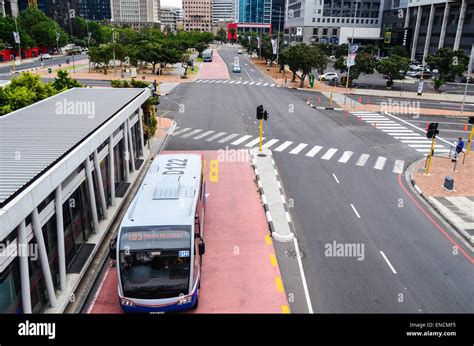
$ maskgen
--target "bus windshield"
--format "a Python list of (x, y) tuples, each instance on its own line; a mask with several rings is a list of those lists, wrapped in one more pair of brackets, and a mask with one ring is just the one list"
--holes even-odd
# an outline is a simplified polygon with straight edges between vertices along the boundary
[(176, 297), (188, 293), (190, 266), (191, 227), (187, 226), (181, 227), (130, 227), (123, 229), (120, 241), (120, 268), (122, 285), (125, 297), (144, 299), (155, 299)]

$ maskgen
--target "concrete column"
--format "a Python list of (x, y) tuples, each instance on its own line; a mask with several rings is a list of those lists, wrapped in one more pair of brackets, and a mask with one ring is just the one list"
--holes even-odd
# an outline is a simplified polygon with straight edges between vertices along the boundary
[(136, 169), (135, 165), (134, 152), (132, 136), (131, 131), (129, 118), (126, 121), (127, 134), (129, 138), (128, 137), (130, 155), (131, 165), (132, 172), (134, 172)]
[(409, 25), (410, 11), (410, 7), (407, 7), (406, 16), (405, 14), (405, 19), (404, 28), (407, 28)]
[(101, 205), (103, 212), (105, 220), (106, 219), (108, 218), (107, 208), (107, 204), (106, 199), (104, 186), (102, 178), (98, 154), (97, 150), (95, 150), (93, 155), (94, 167), (95, 168), (98, 185), (99, 194)]
[(447, 26), (450, 8), (450, 4), (447, 2), (446, 1), (444, 13), (441, 30), (440, 34), (440, 38), (438, 46), (438, 49), (443, 48), (444, 44), (445, 37), (447, 29)]
[(43, 274), (44, 281), (46, 286), (50, 306), (54, 308), (57, 304), (56, 295), (52, 279), (51, 269), (49, 264), (48, 257), (41, 226), (37, 207), (32, 211), (32, 217), (33, 229), (37, 244), (38, 248), (39, 258)]
[(411, 60), (414, 60), (416, 55), (416, 50), (418, 39), (420, 27), (421, 17), (422, 10), (421, 6), (418, 6), (417, 11), (417, 16), (416, 20), (415, 29), (413, 36), (412, 48), (411, 53)]
[(22, 305), (23, 313), (28, 313), (29, 315), (32, 311), (31, 302), (31, 296), (30, 279), (28, 261), (28, 255), (27, 251), (28, 247), (25, 221), (23, 220), (20, 224), (18, 228), (17, 249), (18, 247), (19, 252), (17, 255), (19, 256), (20, 272), (21, 291), (22, 299)]
[(109, 138), (108, 148), (109, 150), (109, 161), (110, 181), (111, 206), (115, 206), (116, 202), (115, 197), (115, 168), (114, 159), (115, 161), (114, 154), (113, 136), (112, 134)]
[(86, 177), (88, 182), (88, 186), (90, 201), (90, 205), (91, 209), (94, 228), (93, 232), (98, 234), (99, 227), (98, 216), (96, 202), (95, 198), (94, 185), (92, 175), (92, 168), (91, 166), (89, 157), (87, 157), (86, 160)]
[(465, 18), (466, 9), (467, 5), (467, 1), (463, 0), (462, 3), (460, 11), (459, 17), (456, 34), (454, 43), (453, 50), (459, 50), (459, 48), (462, 32), (463, 27)]
[(125, 156), (125, 179), (127, 183), (130, 183), (130, 166), (129, 162), (130, 158), (129, 146), (128, 145), (128, 139), (127, 122), (124, 122), (123, 129), (123, 136), (125, 152), (124, 154)]
[(60, 278), (60, 287), (61, 291), (65, 291), (67, 286), (66, 265), (65, 251), (64, 228), (63, 216), (62, 199), (62, 187), (60, 184), (55, 191), (55, 203), (56, 225), (57, 231), (58, 253), (59, 270)]
[(435, 10), (434, 4), (431, 4), (430, 13), (427, 30), (425, 44), (423, 54), (423, 62), (426, 59), (429, 49), (431, 37), (432, 32), (433, 22)]
[(140, 107), (139, 106), (138, 113), (139, 124), (140, 136), (140, 143), (142, 155), (143, 157), (145, 153), (144, 139), (143, 124), (143, 109)]

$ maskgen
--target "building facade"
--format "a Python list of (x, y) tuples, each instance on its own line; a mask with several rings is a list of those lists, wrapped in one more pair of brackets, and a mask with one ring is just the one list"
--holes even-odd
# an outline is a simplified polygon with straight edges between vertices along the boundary
[(407, 52), (410, 50), (411, 36), (411, 30), (405, 27), (407, 10), (408, 4), (408, 0), (392, 0), (386, 2), (383, 14), (382, 23), (382, 34), (383, 40), (381, 44), (381, 48), (387, 49), (394, 46), (406, 46)]
[(466, 54), (470, 55), (472, 45), (474, 42), (474, 1), (462, 0), (450, 1), (428, 0), (419, 0), (417, 1), (409, 0), (408, 5), (408, 14), (406, 18), (405, 27), (411, 31), (412, 40), (410, 46), (411, 58), (421, 60), (429, 54), (435, 53), (440, 48), (450, 48), (454, 50), (464, 50)]
[(160, 0), (110, 0), (111, 4), (112, 20), (113, 22), (122, 23), (147, 23), (154, 24), (152, 23), (160, 24)]
[(212, 32), (212, 0), (183, 0), (183, 6), (184, 28), (185, 31), (191, 31)]
[(176, 9), (177, 8), (169, 7), (161, 7), (160, 11), (160, 15), (161, 29), (164, 30), (168, 30), (168, 29), (174, 32), (177, 30), (177, 25), (178, 15)]
[(107, 233), (115, 216), (131, 189), (145, 160), (150, 153), (144, 144), (142, 121), (142, 106), (151, 95), (150, 89), (70, 89), (38, 103), (0, 117), (0, 145), (3, 153), (13, 153), (1, 157), (0, 171), (0, 313), (61, 312), (66, 308), (92, 257)]
[(19, 11), (18, 0), (0, 0), (0, 15), (1, 17), (10, 16), (15, 17), (18, 15)]
[(238, 0), (238, 11), (236, 14), (237, 21), (240, 23), (248, 23), (267, 24), (271, 23), (272, 4), (272, 0)]
[(335, 44), (339, 44), (346, 43), (351, 40), (353, 30), (354, 32), (354, 41), (363, 44), (377, 44), (381, 37), (381, 29), (384, 4), (385, 0), (288, 0), (286, 6), (285, 30), (286, 38), (289, 42), (303, 42), (307, 43), (316, 42), (331, 42)]
[(213, 0), (212, 5), (212, 21), (214, 26), (219, 22), (233, 22), (235, 17), (235, 0)]
[(282, 32), (284, 31), (285, 13), (285, 0), (272, 0), (272, 4), (271, 8), (272, 10), (271, 15), (271, 19), (272, 31), (275, 32), (279, 31)]

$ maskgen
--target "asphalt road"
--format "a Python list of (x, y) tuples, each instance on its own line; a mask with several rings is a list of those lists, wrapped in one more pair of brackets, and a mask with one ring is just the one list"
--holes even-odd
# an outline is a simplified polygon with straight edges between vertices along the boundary
[[(53, 58), (43, 61), (44, 66), (48, 66), (60, 64), (66, 64), (66, 60), (70, 59), (70, 64), (72, 64), (72, 56), (53, 56)], [(16, 66), (16, 73), (33, 68), (42, 67), (40, 60), (35, 61), (26, 63)], [(0, 67), (0, 76), (4, 76), (6, 77), (11, 76), (12, 64), (8, 64)], [(86, 53), (75, 56), (75, 60), (82, 59), (86, 57)]]

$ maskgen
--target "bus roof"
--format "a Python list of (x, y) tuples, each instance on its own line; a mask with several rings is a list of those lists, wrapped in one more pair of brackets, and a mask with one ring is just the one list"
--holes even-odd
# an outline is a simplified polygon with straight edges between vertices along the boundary
[(134, 199), (128, 209), (121, 224), (121, 227), (148, 226), (193, 225), (194, 223), (195, 209), (199, 195), (199, 191), (202, 175), (202, 159), (201, 155), (193, 154), (162, 154), (156, 156), (151, 165)]

